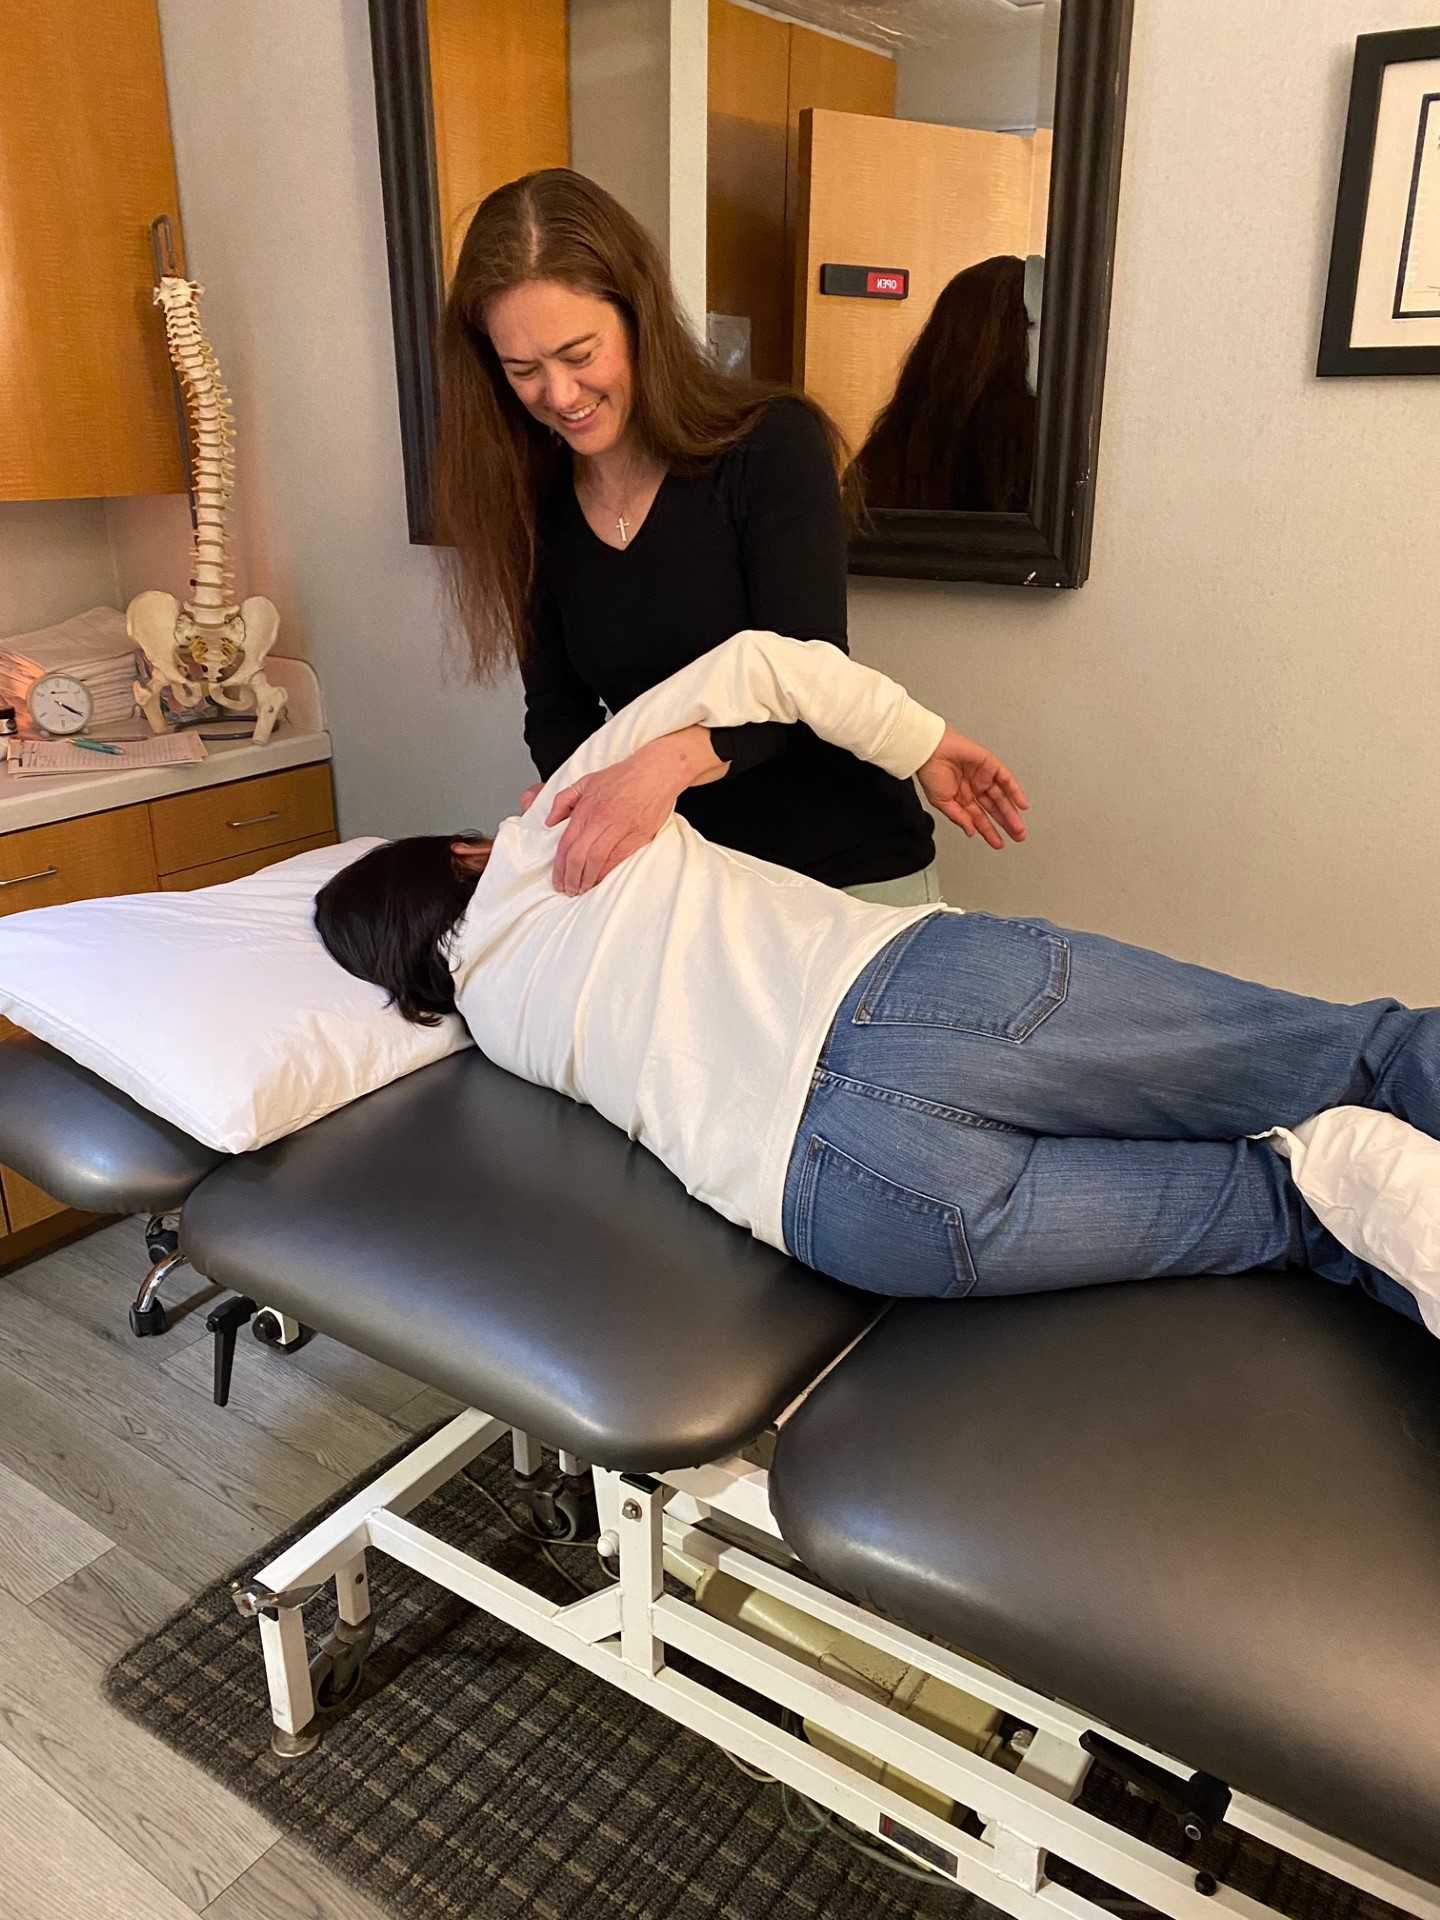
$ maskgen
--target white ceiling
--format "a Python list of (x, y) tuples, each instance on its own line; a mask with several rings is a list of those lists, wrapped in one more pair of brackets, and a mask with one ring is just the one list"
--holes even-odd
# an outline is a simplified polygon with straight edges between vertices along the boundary
[(951, 43), (975, 26), (993, 27), (1003, 19), (1019, 22), (1042, 15), (1045, 9), (1041, 0), (1030, 6), (1018, 7), (1010, 0), (763, 0), (763, 10), (821, 27), (879, 48), (899, 49), (908, 46), (936, 46)]

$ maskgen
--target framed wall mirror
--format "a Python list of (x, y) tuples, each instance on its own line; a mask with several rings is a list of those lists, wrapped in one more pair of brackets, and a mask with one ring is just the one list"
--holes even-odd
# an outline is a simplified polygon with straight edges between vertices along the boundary
[(805, 388), (837, 419), (860, 469), (868, 513), (850, 553), (854, 573), (1079, 587), (1089, 566), (1132, 0), (664, 0), (369, 0), (410, 539), (429, 540), (428, 492), (437, 414), (433, 341), (448, 275), (474, 207), (494, 186), (540, 166), (571, 165), (612, 191), (660, 241), (692, 325), (723, 365)]

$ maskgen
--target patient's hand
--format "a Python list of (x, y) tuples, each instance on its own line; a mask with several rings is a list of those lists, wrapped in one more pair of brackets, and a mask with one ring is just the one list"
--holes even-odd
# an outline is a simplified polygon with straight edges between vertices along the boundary
[(628, 857), (648, 844), (670, 816), (680, 793), (693, 784), (704, 784), (724, 774), (727, 765), (713, 752), (707, 728), (695, 726), (656, 739), (615, 765), (587, 775), (557, 796), (545, 825), (569, 822), (558, 848), (551, 877), (557, 892), (578, 895), (596, 885)]
[(1013, 773), (991, 751), (948, 726), (935, 752), (918, 770), (916, 776), (927, 799), (935, 809), (963, 829), (969, 838), (979, 834), (993, 850), (1003, 848), (1002, 832), (1018, 843), (1026, 838), (1026, 828), (1020, 816), (1030, 803)]

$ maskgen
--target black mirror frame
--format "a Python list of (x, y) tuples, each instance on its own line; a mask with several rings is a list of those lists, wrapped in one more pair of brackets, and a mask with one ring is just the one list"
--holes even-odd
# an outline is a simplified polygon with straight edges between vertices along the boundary
[[(1039, 382), (1039, 431), (1030, 511), (1010, 514), (883, 511), (851, 545), (850, 571), (862, 575), (1078, 588), (1088, 574), (1117, 213), (1133, 0), (1066, 0), (1061, 23)], [(434, 344), (442, 301), (425, 0), (368, 0), (410, 542), (430, 544), (429, 487), (437, 420)]]

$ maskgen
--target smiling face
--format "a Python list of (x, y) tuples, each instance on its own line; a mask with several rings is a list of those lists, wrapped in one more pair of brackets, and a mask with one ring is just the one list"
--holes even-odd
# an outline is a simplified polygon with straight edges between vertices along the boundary
[(623, 316), (608, 302), (554, 280), (522, 282), (490, 302), (484, 315), (490, 340), (512, 387), (533, 418), (556, 431), (576, 453), (591, 456), (612, 451), (625, 436), (632, 412), (634, 384), (633, 360)]

